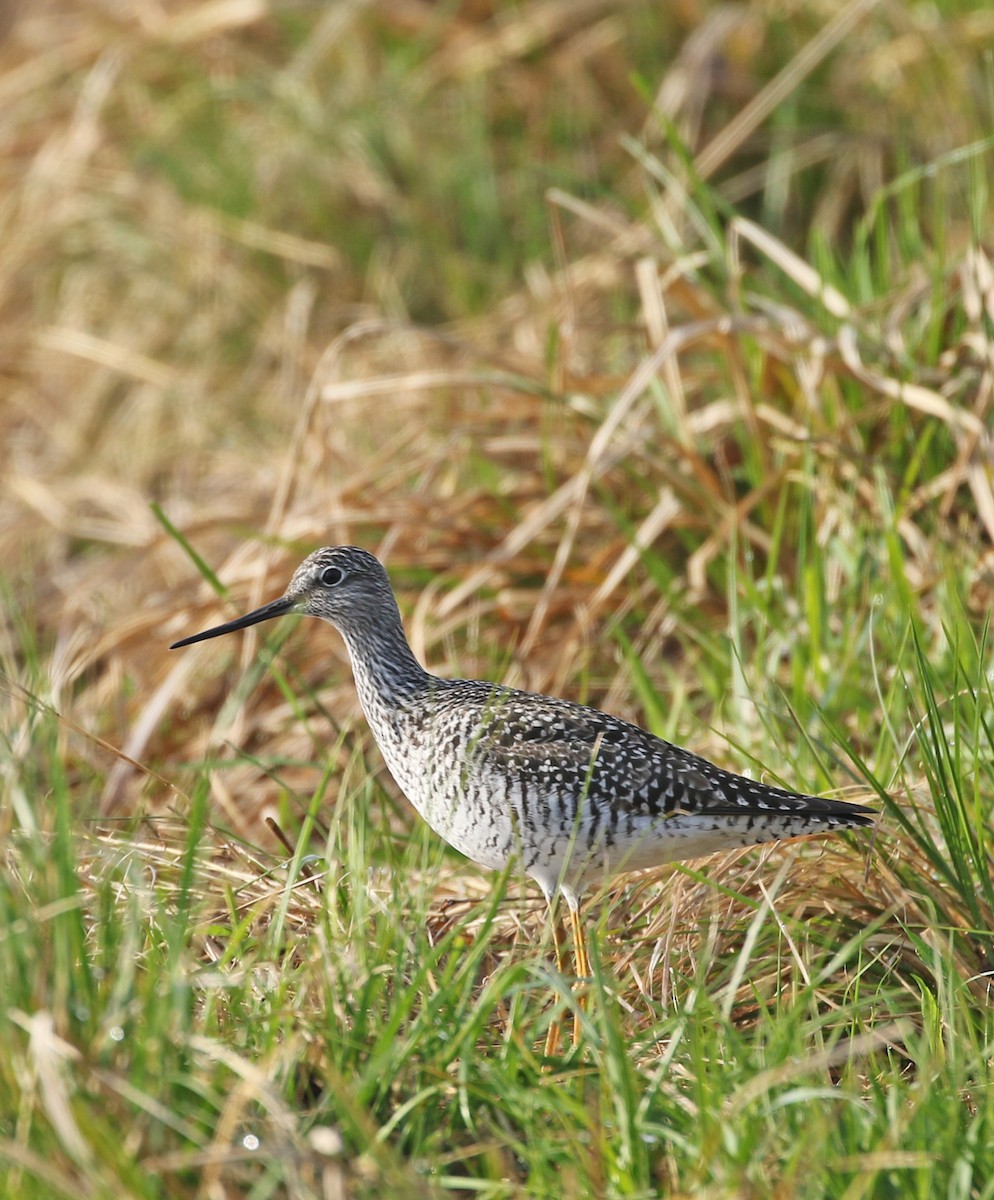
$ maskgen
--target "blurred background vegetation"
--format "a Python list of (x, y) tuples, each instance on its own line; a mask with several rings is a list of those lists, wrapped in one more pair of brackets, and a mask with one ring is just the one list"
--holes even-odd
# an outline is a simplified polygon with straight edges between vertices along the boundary
[[(0, 1142), (9, 1195), (175, 1195), (604, 1194), (791, 1195), (991, 1195), (991, 741), (992, 462), (994, 15), (985, 4), (537, 0), (533, 3), (247, 0), (13, 2), (3, 7), (0, 52), (0, 538), (4, 903)], [(425, 836), (396, 795), (360, 722), (343, 649), (331, 629), (280, 629), (169, 656), (168, 642), (278, 594), (302, 553), (339, 540), (365, 545), (388, 563), (417, 653), (440, 673), (485, 676), (598, 704), (742, 771), (879, 804), (885, 816), (874, 838), (778, 848), (620, 884), (594, 908), (601, 949), (588, 1040), (565, 1077), (537, 1073), (550, 976), (542, 912)], [(327, 894), (308, 892), (304, 853), (334, 864)]]

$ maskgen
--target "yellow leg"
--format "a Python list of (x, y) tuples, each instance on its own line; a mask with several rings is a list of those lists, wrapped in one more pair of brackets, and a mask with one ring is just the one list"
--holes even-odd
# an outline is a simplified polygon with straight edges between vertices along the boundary
[[(582, 982), (590, 977), (591, 971), (586, 945), (586, 940), (579, 910), (571, 904), (569, 908), (569, 920), (574, 952), (575, 972), (578, 980), (577, 991), (577, 1009), (574, 1013), (573, 1022), (573, 1045), (580, 1043), (582, 1034), (579, 1012), (585, 1008), (585, 997)], [(552, 925), (556, 965), (559, 975), (564, 974), (563, 951), (563, 932), (550, 901), (550, 914)], [(560, 1033), (559, 1022), (550, 1023), (545, 1046), (545, 1057), (550, 1058), (558, 1053), (560, 1042)]]
[(552, 927), (556, 967), (561, 975), (564, 969), (563, 954), (563, 947), (564, 931), (561, 922), (552, 905), (550, 903), (549, 910)]
[(586, 946), (586, 941), (579, 910), (580, 909), (570, 906), (570, 922), (573, 941), (577, 976), (581, 979), (590, 978), (591, 972)]
[[(563, 975), (562, 939), (563, 935), (553, 902), (549, 901), (549, 911), (552, 928), (556, 966), (559, 974)], [(558, 1020), (554, 1020), (550, 1024), (545, 1045), (544, 1054), (546, 1058), (552, 1058), (558, 1054), (560, 1041), (560, 1028)]]
[[(576, 973), (580, 981), (586, 980), (591, 974), (585, 936), (580, 915), (579, 908), (570, 905), (570, 923), (574, 948)], [(581, 982), (577, 997), (577, 1008), (574, 1013), (573, 1024), (573, 1040), (575, 1046), (581, 1039), (581, 1031), (580, 1012), (585, 1008), (585, 994)]]

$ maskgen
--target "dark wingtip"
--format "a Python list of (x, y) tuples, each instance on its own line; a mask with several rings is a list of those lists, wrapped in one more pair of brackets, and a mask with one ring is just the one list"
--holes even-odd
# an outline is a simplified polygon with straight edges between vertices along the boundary
[(855, 811), (846, 814), (842, 814), (841, 819), (845, 821), (848, 825), (855, 827), (864, 827), (874, 825), (879, 814), (875, 810), (865, 809), (860, 805), (860, 811)]
[(840, 800), (831, 800), (820, 798), (820, 804), (826, 806), (822, 811), (822, 815), (827, 818), (837, 827), (867, 827), (875, 824), (879, 816), (879, 812), (864, 805)]

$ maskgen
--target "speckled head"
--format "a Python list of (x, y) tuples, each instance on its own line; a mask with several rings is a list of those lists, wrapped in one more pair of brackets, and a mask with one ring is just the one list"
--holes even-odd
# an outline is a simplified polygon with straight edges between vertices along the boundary
[(377, 613), (396, 613), (396, 603), (384, 568), (373, 555), (357, 546), (324, 547), (308, 556), (295, 571), (284, 595), (241, 617), (178, 641), (169, 648), (174, 649), (236, 631), (289, 613), (316, 616), (331, 622), (347, 636), (375, 621)]

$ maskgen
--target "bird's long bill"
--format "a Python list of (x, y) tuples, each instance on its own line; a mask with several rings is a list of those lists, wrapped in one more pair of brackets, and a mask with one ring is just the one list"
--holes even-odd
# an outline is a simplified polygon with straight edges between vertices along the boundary
[(293, 610), (295, 602), (291, 597), (283, 596), (262, 606), (243, 616), (173, 643), (169, 649), (174, 649), (243, 629), (261, 622), (287, 614)]

